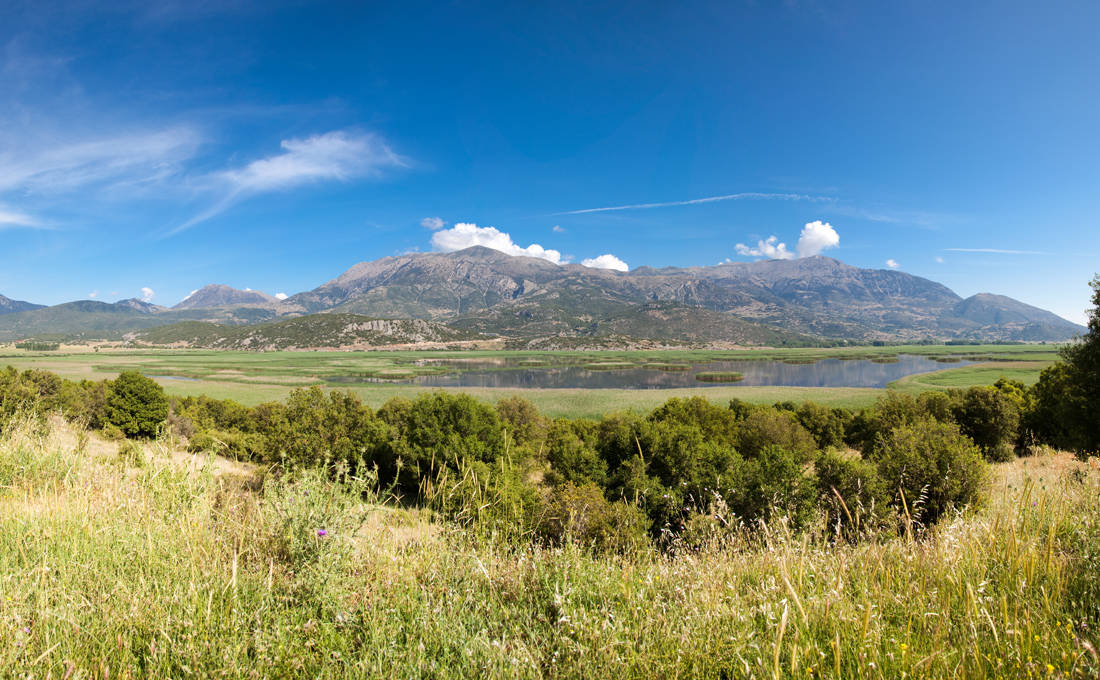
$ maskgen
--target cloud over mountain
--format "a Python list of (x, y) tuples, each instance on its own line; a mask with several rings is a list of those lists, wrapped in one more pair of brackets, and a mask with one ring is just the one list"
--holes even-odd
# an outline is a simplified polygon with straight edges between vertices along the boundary
[(602, 269), (607, 269), (625, 272), (629, 270), (629, 266), (622, 260), (612, 254), (604, 254), (594, 258), (585, 259), (580, 263), (586, 267)]
[(445, 252), (452, 252), (475, 246), (484, 246), (511, 255), (519, 255), (540, 258), (556, 264), (564, 264), (560, 251), (547, 249), (536, 243), (522, 248), (514, 242), (509, 234), (490, 226), (483, 227), (470, 223), (457, 223), (452, 228), (437, 231), (432, 235), (431, 242), (435, 250)]
[(735, 244), (735, 250), (739, 255), (772, 259), (788, 260), (818, 255), (825, 250), (839, 246), (839, 236), (836, 230), (828, 223), (824, 223), (819, 220), (804, 224), (794, 251), (788, 250), (786, 244), (778, 241), (778, 237), (774, 235), (758, 241), (754, 248), (741, 243)]

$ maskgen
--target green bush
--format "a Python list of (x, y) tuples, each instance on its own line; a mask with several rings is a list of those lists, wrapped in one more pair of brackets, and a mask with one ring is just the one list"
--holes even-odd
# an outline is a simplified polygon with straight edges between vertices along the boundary
[(876, 531), (892, 512), (889, 506), (891, 494), (884, 484), (875, 465), (856, 455), (850, 455), (834, 451), (827, 451), (820, 456), (815, 464), (819, 504), (826, 514), (827, 526), (839, 536), (850, 539)]
[(736, 440), (736, 450), (747, 459), (755, 458), (767, 447), (776, 446), (797, 455), (802, 462), (810, 461), (817, 451), (817, 445), (813, 437), (799, 422), (795, 414), (789, 411), (780, 411), (773, 408), (760, 408), (755, 410), (739, 423)]
[(1017, 440), (1020, 420), (1019, 408), (1013, 399), (995, 388), (976, 386), (963, 391), (953, 391), (951, 412), (954, 420), (960, 427), (961, 431), (969, 437), (981, 448), (986, 460), (993, 462), (1006, 462), (1014, 457), (1013, 449)]
[(334, 391), (327, 395), (318, 387), (292, 391), (284, 409), (266, 408), (262, 413), (266, 416), (262, 424), (257, 420), (257, 428), (264, 438), (249, 441), (264, 442), (263, 458), (295, 465), (322, 465), (340, 463), (353, 467), (362, 462), (371, 468), (377, 465), (393, 475), (389, 451), (390, 429), (350, 391)]
[(624, 501), (609, 502), (598, 485), (590, 483), (579, 485), (569, 482), (549, 492), (538, 525), (539, 536), (553, 544), (574, 542), (602, 553), (629, 553), (649, 544), (646, 529), (648, 523), (645, 514), (635, 506)]
[(911, 423), (900, 425), (878, 436), (867, 459), (875, 463), (884, 484), (894, 494), (897, 508), (913, 520), (925, 524), (933, 524), (953, 508), (961, 508), (979, 501), (988, 478), (988, 468), (979, 448), (952, 423), (940, 423), (927, 416)]
[(107, 396), (107, 421), (116, 427), (129, 437), (150, 438), (157, 436), (159, 427), (167, 420), (169, 408), (168, 400), (162, 387), (154, 381), (135, 371), (125, 371), (109, 384)]
[(602, 486), (607, 482), (607, 465), (594, 448), (578, 435), (576, 427), (568, 420), (560, 419), (552, 422), (547, 431), (545, 439), (546, 457), (551, 469), (546, 480), (552, 484), (559, 484), (569, 482), (580, 485), (590, 482)]
[(779, 517), (786, 518), (792, 526), (798, 528), (806, 526), (814, 517), (817, 486), (814, 476), (804, 465), (804, 453), (790, 450), (778, 445), (769, 445), (760, 450), (754, 458), (739, 460), (737, 465), (731, 467), (732, 479), (726, 494), (726, 500), (731, 511), (750, 525), (762, 521), (769, 522)]
[(848, 410), (840, 408), (830, 408), (811, 402), (805, 402), (792, 410), (798, 421), (813, 437), (818, 449), (824, 449), (843, 445), (845, 433), (849, 424), (853, 418), (853, 414)]
[(407, 404), (403, 403), (387, 411), (386, 419), (394, 419), (397, 431), (392, 441), (392, 455), (403, 462), (399, 482), (405, 491), (415, 492), (423, 479), (434, 477), (444, 466), (456, 471), (465, 463), (481, 462), (490, 463), (503, 456), (505, 451), (505, 432), (503, 424), (494, 409), (465, 394), (435, 393), (426, 394)]

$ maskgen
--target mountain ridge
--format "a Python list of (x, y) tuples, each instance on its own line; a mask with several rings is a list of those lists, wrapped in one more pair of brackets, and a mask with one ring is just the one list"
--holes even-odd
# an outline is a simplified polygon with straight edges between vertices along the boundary
[(20, 300), (16, 300), (0, 295), (0, 315), (20, 312), (43, 308), (45, 306)]
[(244, 325), (317, 313), (348, 314), (387, 319), (415, 319), (443, 323), (457, 329), (532, 342), (540, 338), (599, 338), (626, 337), (678, 343), (789, 344), (890, 341), (1067, 341), (1086, 330), (1050, 312), (1004, 296), (984, 292), (965, 299), (938, 282), (891, 269), (862, 269), (825, 256), (686, 267), (641, 267), (627, 272), (556, 263), (478, 246), (450, 253), (413, 253), (360, 262), (313, 289), (279, 300), (264, 293), (211, 283), (170, 309), (133, 299), (111, 304), (86, 300), (0, 316), (0, 339), (15, 339), (32, 334), (69, 334), (108, 333), (114, 338), (126, 332), (184, 321), (201, 321)]

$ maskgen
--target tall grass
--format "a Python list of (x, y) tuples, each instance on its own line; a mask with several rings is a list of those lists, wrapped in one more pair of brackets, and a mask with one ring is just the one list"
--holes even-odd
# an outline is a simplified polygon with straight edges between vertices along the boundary
[(952, 517), (926, 535), (849, 544), (787, 531), (782, 522), (720, 546), (666, 557), (650, 550), (604, 558), (576, 545), (542, 548), (435, 521), (424, 512), (380, 505), (369, 478), (338, 484), (318, 472), (245, 481), (224, 473), (212, 459), (179, 460), (163, 446), (148, 445), (138, 469), (110, 453), (90, 453), (77, 437), (24, 424), (0, 436), (0, 470), (9, 471), (0, 493), (0, 676), (45, 678), (344, 677), (711, 677), (716, 678), (1097, 677), (1096, 628), (1100, 623), (1100, 474), (1060, 454), (997, 466), (994, 496), (981, 510)]

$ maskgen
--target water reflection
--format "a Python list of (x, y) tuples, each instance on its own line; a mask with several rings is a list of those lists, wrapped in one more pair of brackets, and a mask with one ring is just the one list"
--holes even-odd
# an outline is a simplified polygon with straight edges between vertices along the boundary
[[(437, 387), (564, 388), (608, 389), (652, 389), (702, 387), (720, 385), (832, 387), (884, 387), (890, 382), (909, 375), (944, 369), (946, 365), (926, 357), (900, 354), (896, 363), (876, 363), (869, 360), (824, 359), (810, 364), (785, 363), (781, 361), (718, 361), (692, 365), (688, 370), (666, 371), (642, 367), (611, 370), (592, 370), (583, 366), (551, 366), (531, 368), (499, 368), (500, 363), (493, 363), (497, 370), (490, 370), (487, 364), (481, 371), (474, 362), (466, 363), (459, 372), (443, 375), (422, 376), (397, 382)], [(736, 372), (745, 377), (737, 383), (716, 383), (697, 380), (696, 374), (705, 372)], [(348, 376), (332, 382), (366, 382), (370, 380)], [(950, 365), (956, 367), (974, 362), (961, 361)]]

